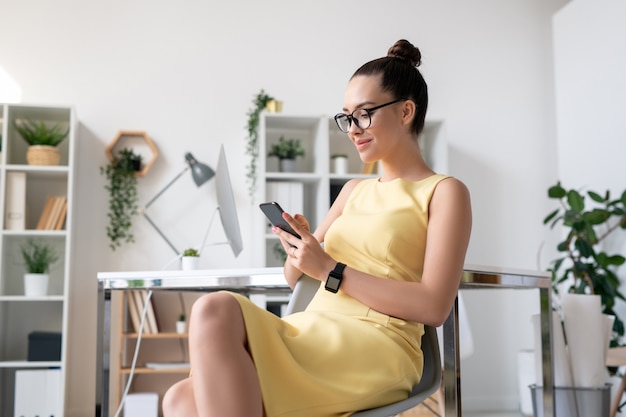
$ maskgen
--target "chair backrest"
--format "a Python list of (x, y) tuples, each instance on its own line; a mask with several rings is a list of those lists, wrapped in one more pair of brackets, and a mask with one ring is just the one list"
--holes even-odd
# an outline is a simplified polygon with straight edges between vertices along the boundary
[[(439, 389), (442, 378), (442, 371), (439, 344), (436, 328), (424, 325), (425, 332), (422, 338), (422, 349), (424, 357), (424, 364), (422, 377), (419, 383), (413, 387), (410, 395), (407, 399), (391, 404), (374, 409), (366, 410), (352, 414), (353, 417), (389, 417), (415, 407), (433, 394)], [(304, 310), (320, 286), (320, 282), (304, 275), (298, 280), (285, 312), (289, 314)]]

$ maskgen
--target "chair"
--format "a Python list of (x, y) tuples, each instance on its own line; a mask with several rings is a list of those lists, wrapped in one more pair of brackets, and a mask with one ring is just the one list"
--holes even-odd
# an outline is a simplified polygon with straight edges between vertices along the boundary
[[(422, 377), (418, 384), (414, 386), (408, 398), (395, 403), (372, 409), (364, 410), (351, 415), (354, 417), (390, 417), (415, 407), (421, 403), (437, 391), (440, 387), (442, 376), (440, 353), (437, 333), (435, 328), (430, 326), (424, 325), (425, 332), (422, 338), (422, 348), (424, 356), (424, 364)], [(284, 313), (289, 314), (304, 310), (313, 297), (319, 286), (319, 282), (306, 276), (300, 278), (295, 287), (287, 307)]]

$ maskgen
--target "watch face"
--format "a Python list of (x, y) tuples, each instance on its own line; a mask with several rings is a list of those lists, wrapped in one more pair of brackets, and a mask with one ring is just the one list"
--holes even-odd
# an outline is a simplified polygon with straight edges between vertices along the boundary
[(341, 279), (335, 277), (331, 275), (327, 278), (327, 279), (325, 287), (328, 291), (334, 292), (338, 291), (341, 280)]

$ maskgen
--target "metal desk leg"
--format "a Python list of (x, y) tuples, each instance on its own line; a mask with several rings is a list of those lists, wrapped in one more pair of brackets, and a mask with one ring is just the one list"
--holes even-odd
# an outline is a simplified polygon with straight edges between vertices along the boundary
[(446, 417), (462, 417), (461, 396), (460, 363), (458, 317), (458, 298), (456, 298), (451, 312), (443, 327), (443, 346), (444, 368), (444, 391), (445, 413)]
[(541, 339), (542, 361), (543, 385), (543, 417), (552, 417), (556, 416), (556, 405), (554, 402), (553, 380), (552, 341), (552, 323), (551, 300), (551, 287), (540, 288), (539, 292), (540, 302), (540, 315)]
[(105, 372), (104, 353), (104, 347), (105, 339), (104, 335), (105, 331), (105, 322), (104, 318), (105, 312), (105, 294), (102, 282), (99, 281), (98, 285), (97, 308), (96, 346), (97, 350), (96, 355), (96, 407), (100, 406), (100, 416), (103, 417), (107, 416), (108, 404), (108, 379)]

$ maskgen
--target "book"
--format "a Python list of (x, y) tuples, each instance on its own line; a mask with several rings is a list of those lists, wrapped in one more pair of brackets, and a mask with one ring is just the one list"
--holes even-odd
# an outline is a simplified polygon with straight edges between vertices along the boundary
[(148, 299), (148, 294), (146, 290), (140, 290), (144, 305), (147, 305), (147, 309), (146, 318), (147, 322), (149, 325), (150, 333), (155, 334), (159, 332), (155, 313), (151, 299)]
[(53, 206), (55, 201), (55, 197), (49, 197), (46, 201), (37, 225), (37, 230), (44, 230), (46, 224), (49, 218)]
[(127, 303), (129, 315), (135, 332), (139, 334), (140, 324), (140, 312), (137, 307), (134, 296), (131, 291), (125, 291), (125, 298), (127, 299)]
[[(144, 303), (142, 295), (140, 290), (134, 290), (130, 292), (134, 298), (137, 311), (138, 312), (139, 322), (141, 322), (143, 315), (144, 307)], [(151, 333), (148, 321), (149, 320), (145, 319), (144, 320), (143, 334), (147, 334)]]
[(54, 198), (54, 203), (52, 207), (50, 215), (46, 222), (45, 230), (54, 230), (55, 227), (61, 212), (66, 199), (65, 196), (58, 196)]
[(57, 230), (62, 230), (65, 223), (67, 211), (67, 201), (64, 197), (62, 207), (55, 225), (54, 229)]
[(7, 172), (6, 193), (6, 209), (4, 226), (5, 230), (25, 230), (26, 214), (26, 172)]

